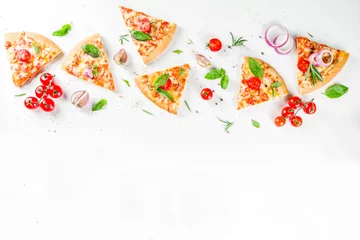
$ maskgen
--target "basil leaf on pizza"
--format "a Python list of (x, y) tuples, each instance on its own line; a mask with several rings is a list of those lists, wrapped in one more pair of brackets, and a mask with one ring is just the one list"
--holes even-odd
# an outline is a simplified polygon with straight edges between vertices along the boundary
[(184, 74), (184, 70), (181, 65), (179, 70), (180, 74), (180, 78), (182, 78)]
[(172, 101), (174, 101), (174, 99), (170, 93), (165, 90), (161, 89), (162, 88), (157, 88), (156, 91), (161, 95), (171, 100)]
[(264, 74), (263, 70), (259, 62), (258, 62), (254, 59), (253, 58), (249, 58), (249, 66), (250, 70), (254, 76), (260, 79), (262, 79)]
[(283, 86), (283, 84), (282, 83), (277, 81), (278, 82), (274, 82), (273, 85), (272, 83), (270, 87), (272, 92), (272, 97), (275, 97), (275, 88), (277, 88)]
[(95, 46), (91, 44), (86, 44), (86, 45), (82, 47), (83, 51), (87, 54), (94, 58), (97, 58), (101, 56), (101, 53), (99, 49)]
[(329, 87), (325, 92), (324, 95), (328, 97), (329, 98), (333, 99), (338, 98), (342, 96), (347, 93), (349, 88), (343, 85), (339, 84), (334, 84), (334, 85)]
[(68, 33), (71, 29), (71, 22), (70, 24), (66, 24), (62, 26), (62, 28), (52, 33), (54, 34), (51, 35), (56, 36), (64, 36), (68, 34)]
[(34, 42), (33, 45), (36, 55), (37, 54), (41, 53), (40, 52), (39, 48), (37, 44), (37, 43)]
[(169, 78), (169, 74), (162, 74), (161, 76), (157, 78), (154, 82), (154, 88), (157, 89), (160, 87), (161, 87), (165, 85)]
[(90, 65), (91, 69), (92, 67), (93, 76), (95, 79), (98, 75), (98, 67), (94, 65)]
[(135, 39), (139, 41), (145, 41), (152, 40), (152, 37), (148, 34), (137, 30), (134, 30), (130, 31), (131, 36)]

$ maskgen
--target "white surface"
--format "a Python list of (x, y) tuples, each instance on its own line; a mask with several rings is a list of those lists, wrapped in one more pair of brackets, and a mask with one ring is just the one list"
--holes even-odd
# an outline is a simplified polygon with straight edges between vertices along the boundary
[[(147, 68), (143, 66), (131, 43), (124, 44), (131, 56), (131, 64), (127, 69), (111, 64), (118, 90), (115, 94), (71, 77), (60, 70), (61, 60), (53, 64), (47, 70), (57, 74), (57, 81), (66, 91), (66, 99), (56, 100), (58, 110), (52, 114), (28, 111), (23, 105), (23, 98), (15, 98), (14, 94), (25, 92), (31, 95), (39, 82), (38, 78), (23, 89), (13, 87), (4, 47), (1, 51), (0, 66), (0, 240), (37, 239), (115, 239), (248, 239), (327, 239), (359, 239), (360, 211), (360, 154), (358, 138), (360, 133), (359, 90), (360, 29), (357, 25), (360, 21), (360, 2), (356, 0), (335, 1), (331, 0), (291, 2), (278, 0), (266, 1), (168, 1), (164, 0), (100, 1), (19, 1), (7, 1), (0, 7), (0, 33), (24, 30), (38, 32), (52, 38), (67, 54), (74, 44), (93, 33), (100, 32), (110, 58), (121, 48), (118, 37), (126, 32), (118, 6), (122, 4), (177, 23), (180, 27), (176, 38), (167, 53)], [(337, 100), (331, 100), (321, 95), (324, 88), (306, 98), (314, 97), (319, 109), (315, 116), (304, 116), (304, 125), (299, 130), (289, 126), (279, 129), (274, 126), (273, 119), (285, 104), (284, 99), (237, 112), (235, 98), (239, 84), (240, 66), (244, 55), (260, 57), (274, 66), (286, 80), (289, 90), (296, 95), (296, 54), (280, 57), (259, 38), (271, 23), (282, 23), (295, 35), (305, 35), (309, 31), (317, 40), (351, 52), (351, 57), (345, 68), (332, 83), (340, 82), (350, 87), (347, 95)], [(172, 116), (162, 111), (145, 99), (131, 81), (130, 89), (120, 79), (132, 80), (134, 72), (141, 73), (174, 66), (188, 61), (194, 67), (184, 97), (195, 112), (191, 113), (182, 104), (179, 116)], [(192, 50), (203, 52), (212, 58), (214, 65), (227, 69), (231, 80), (229, 89), (224, 91), (214, 82), (205, 81), (202, 77), (207, 71), (196, 66)], [(89, 89), (92, 102), (104, 97), (109, 101), (108, 107), (100, 112), (79, 111), (69, 104), (69, 97), (75, 90)], [(226, 51), (216, 54), (204, 52), (203, 46), (210, 37), (218, 37), (224, 42)], [(231, 39), (228, 31), (249, 40), (244, 48), (226, 49)], [(61, 38), (52, 37), (50, 33), (72, 20), (73, 28), (68, 36)], [(199, 93), (203, 86), (213, 87), (216, 93), (213, 101), (207, 102), (200, 99)], [(235, 122), (229, 134), (225, 134), (217, 116)], [(251, 118), (261, 122), (261, 129), (252, 128)], [(170, 51), (181, 48), (186, 53), (178, 57)], [(153, 113), (155, 117), (142, 113), (141, 107)], [(186, 45), (188, 37), (194, 41), (195, 45)]]

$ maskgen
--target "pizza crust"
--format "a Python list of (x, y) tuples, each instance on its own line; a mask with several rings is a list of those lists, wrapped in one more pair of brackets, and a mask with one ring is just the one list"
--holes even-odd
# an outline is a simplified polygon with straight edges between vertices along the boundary
[(161, 45), (160, 43), (153, 51), (152, 50), (148, 56), (141, 56), (145, 64), (148, 64), (160, 56), (167, 48), (170, 44), (176, 32), (177, 26), (176, 24), (171, 24), (169, 28), (169, 30), (163, 38), (162, 41)]
[(338, 58), (336, 63), (334, 67), (329, 71), (325, 77), (323, 77), (323, 81), (321, 82), (318, 81), (316, 85), (310, 88), (305, 88), (299, 87), (299, 90), (300, 94), (307, 94), (316, 90), (326, 85), (336, 77), (338, 73), (342, 70), (346, 63), (350, 55), (346, 52), (345, 51), (341, 51)]

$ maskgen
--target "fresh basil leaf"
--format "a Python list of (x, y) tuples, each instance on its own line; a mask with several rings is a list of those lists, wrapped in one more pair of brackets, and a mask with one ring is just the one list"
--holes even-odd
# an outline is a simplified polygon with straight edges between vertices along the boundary
[(228, 75), (223, 75), (221, 78), (220, 85), (222, 89), (226, 89), (228, 87), (229, 83), (229, 79)]
[(258, 62), (254, 59), (253, 58), (249, 58), (249, 67), (251, 71), (254, 76), (260, 79), (262, 79), (264, 74), (263, 70), (259, 62)]
[(103, 99), (102, 98), (99, 102), (94, 105), (93, 104), (92, 111), (98, 111), (104, 108), (107, 104), (107, 100)]
[(174, 101), (174, 99), (170, 93), (163, 89), (159, 88), (155, 90), (161, 95), (171, 100), (172, 101)]
[(38, 43), (33, 43), (33, 46), (35, 50), (36, 54), (39, 54), (40, 52), (39, 48), (37, 44)]
[(182, 78), (184, 74), (184, 68), (183, 70), (182, 66), (180, 66), (180, 71), (179, 69), (180, 73), (180, 78)]
[(13, 96), (18, 97), (24, 96), (27, 94), (25, 93), (21, 93), (23, 94), (17, 94)]
[(275, 95), (275, 88), (277, 88), (283, 86), (283, 84), (282, 83), (277, 81), (278, 82), (274, 82), (273, 85), (272, 83), (270, 87), (272, 92), (272, 96), (274, 99)]
[(53, 33), (52, 35), (55, 36), (64, 36), (68, 34), (68, 33), (71, 29), (71, 24), (72, 23), (63, 25), (61, 29), (54, 32)]
[(130, 31), (131, 36), (135, 39), (139, 41), (145, 41), (152, 40), (152, 37), (146, 33), (136, 30), (131, 30), (133, 31)]
[(128, 80), (123, 79), (123, 80), (126, 84), (129, 88), (130, 86), (130, 84)]
[(161, 76), (157, 78), (154, 82), (154, 88), (156, 89), (160, 87), (165, 85), (169, 78), (169, 74), (162, 74)]
[(212, 80), (218, 79), (222, 77), (224, 74), (224, 69), (214, 69), (212, 70), (205, 75), (205, 79)]
[(92, 67), (93, 74), (93, 78), (96, 78), (98, 75), (98, 67), (94, 65), (90, 65), (91, 69)]
[(150, 112), (144, 109), (142, 109), (142, 111), (148, 114), (153, 116), (154, 115)]
[(87, 54), (94, 58), (97, 58), (101, 56), (101, 53), (99, 49), (95, 46), (91, 44), (86, 44), (86, 45), (82, 47), (83, 51)]
[(185, 99), (184, 101), (186, 106), (191, 113), (192, 111), (187, 101)]
[(334, 85), (329, 87), (325, 92), (324, 95), (332, 99), (336, 98), (340, 98), (342, 96), (347, 93), (349, 88), (343, 85), (339, 84), (334, 84)]
[(252, 125), (256, 128), (260, 128), (260, 125), (257, 121), (253, 120), (252, 121)]
[(181, 50), (174, 50), (173, 53), (175, 53), (179, 55), (184, 52)]

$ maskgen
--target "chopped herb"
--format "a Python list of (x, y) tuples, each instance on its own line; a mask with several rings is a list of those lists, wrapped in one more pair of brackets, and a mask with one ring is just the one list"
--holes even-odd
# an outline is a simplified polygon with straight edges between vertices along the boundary
[(96, 78), (98, 75), (98, 67), (94, 65), (90, 65), (90, 66), (92, 69), (93, 73), (93, 77)]
[(254, 120), (252, 120), (252, 125), (256, 128), (260, 128), (260, 126), (259, 122), (258, 122)]
[(175, 53), (179, 55), (184, 52), (181, 50), (174, 50), (173, 53)]
[(193, 44), (193, 41), (190, 39), (189, 39), (187, 44)]
[(130, 84), (128, 80), (123, 79), (123, 80), (126, 84), (129, 88), (130, 86)]
[(17, 94), (13, 96), (18, 97), (24, 96), (27, 94), (25, 93), (20, 93), (22, 94)]
[(142, 111), (150, 115), (154, 116), (152, 113), (144, 109), (142, 109)]
[(308, 32), (307, 32), (309, 36), (313, 38), (313, 35)]
[(283, 86), (283, 84), (282, 83), (277, 81), (278, 82), (274, 82), (273, 85), (272, 83), (270, 87), (272, 92), (272, 97), (274, 98), (276, 96), (275, 92), (275, 88), (277, 88)]
[(180, 71), (179, 69), (180, 73), (180, 78), (182, 78), (184, 74), (184, 68), (183, 70), (182, 66), (180, 66)]
[(232, 44), (233, 48), (235, 46), (244, 46), (244, 43), (248, 40), (244, 39), (242, 38), (244, 37), (241, 37), (237, 39), (235, 39), (235, 38), (232, 33), (233, 32), (230, 32), (232, 39)]
[(126, 38), (130, 35), (128, 34), (124, 34), (126, 35), (121, 35), (119, 40), (121, 44), (122, 46), (126, 40), (128, 42), (130, 41)]
[(219, 118), (218, 119), (219, 121), (226, 124), (225, 129), (224, 127), (225, 132), (228, 132), (229, 128), (235, 123), (231, 122), (230, 122), (226, 120), (226, 121)]
[(103, 109), (107, 104), (107, 100), (103, 99), (102, 99), (92, 107), (92, 111), (98, 111)]
[(187, 101), (185, 99), (184, 101), (186, 106), (191, 113), (192, 111)]
[(36, 44), (34, 41), (33, 46), (35, 50), (36, 54), (39, 54), (40, 52), (39, 48), (37, 44), (37, 42)]

